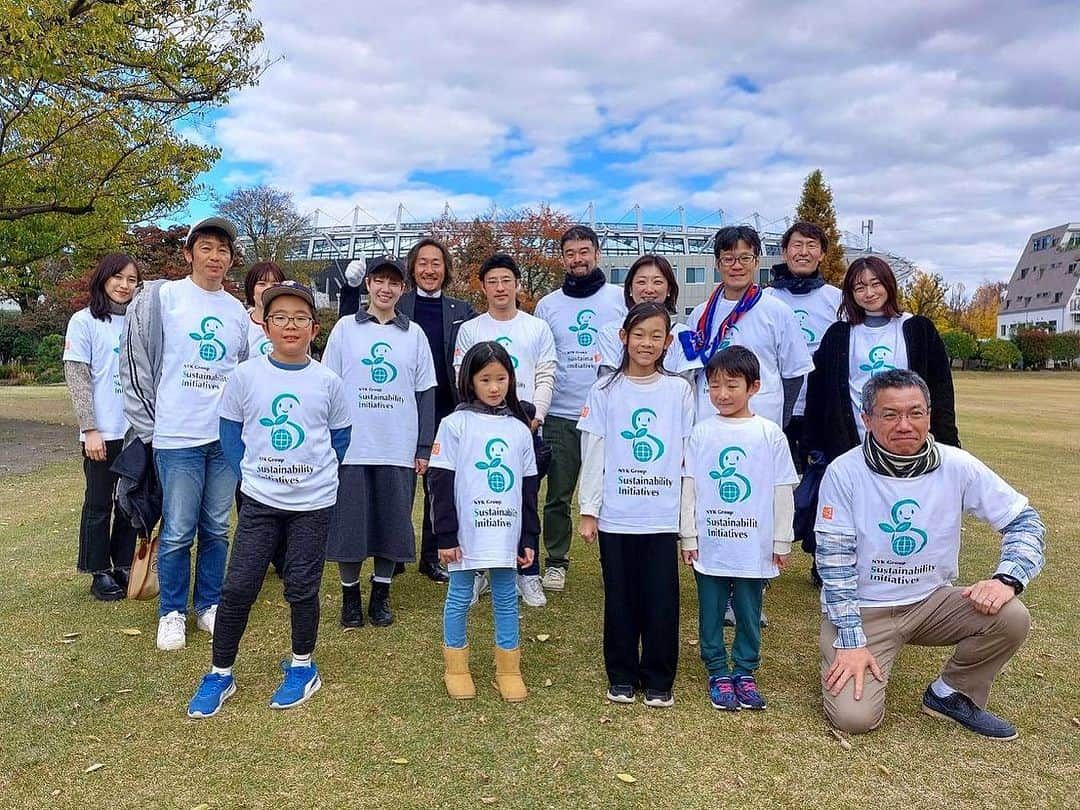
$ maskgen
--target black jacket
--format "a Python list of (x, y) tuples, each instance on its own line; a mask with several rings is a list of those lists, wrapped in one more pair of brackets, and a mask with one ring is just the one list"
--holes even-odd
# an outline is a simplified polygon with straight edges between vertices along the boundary
[[(453, 358), (457, 336), (461, 326), (465, 321), (477, 316), (475, 309), (466, 301), (450, 297), (444, 294), (442, 297), (443, 333), (445, 356), (441, 359), (444, 363), (453, 393), (453, 400), (456, 404), (458, 399), (456, 385), (452, 384), (455, 379)], [(414, 321), (415, 302), (417, 295), (414, 289), (403, 294), (396, 307), (397, 311)], [(433, 358), (435, 362), (439, 362), (440, 358)]]
[(157, 475), (152, 446), (134, 437), (123, 449), (110, 468), (119, 478), (116, 491), (116, 496), (120, 509), (127, 517), (140, 536), (150, 538), (155, 526), (161, 518), (163, 494), (161, 484)]
[[(804, 442), (809, 451), (821, 451), (828, 463), (860, 444), (849, 392), (849, 354), (851, 325), (843, 320), (830, 325), (814, 355), (814, 370), (809, 374), (804, 422)], [(902, 326), (909, 369), (919, 374), (927, 383), (931, 399), (931, 431), (936, 441), (955, 447), (960, 446), (956, 424), (953, 385), (949, 360), (943, 343), (933, 323), (924, 316), (912, 316)]]

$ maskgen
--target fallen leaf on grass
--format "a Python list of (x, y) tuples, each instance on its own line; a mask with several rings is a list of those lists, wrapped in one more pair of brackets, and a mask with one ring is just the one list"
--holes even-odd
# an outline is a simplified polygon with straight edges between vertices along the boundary
[(550, 687), (553, 685), (553, 681), (549, 678), (546, 678), (543, 684), (544, 687)]
[(546, 642), (551, 638), (550, 634), (537, 634), (535, 638), (539, 642)]
[(91, 765), (84, 770), (84, 774), (92, 773), (101, 769), (105, 767), (104, 763), (96, 763)]
[(1072, 720), (1073, 725), (1080, 727), (1080, 717), (1073, 717)]
[(492, 805), (498, 802), (498, 798), (496, 797), (486, 796), (488, 797), (481, 797), (481, 802), (486, 805)]
[(51, 797), (55, 798), (61, 795), (61, 790), (59, 789), (54, 789), (50, 794)]
[(635, 783), (637, 781), (635, 777), (628, 773), (619, 773), (615, 775), (620, 781), (629, 784)]
[(737, 785), (741, 787), (745, 787), (747, 783), (744, 777), (738, 774), (736, 774), (734, 778)]
[(887, 767), (879, 763), (876, 767), (883, 775), (890, 777), (892, 776), (891, 770)]
[(847, 750), (851, 750), (853, 745), (846, 739), (835, 729), (829, 729), (830, 733), (839, 743), (842, 749)]
[(192, 808), (192, 810), (209, 810), (210, 806), (208, 803), (200, 803)]
[(1036, 671), (1034, 674), (1036, 678), (1043, 679), (1045, 679), (1045, 673), (1040, 671)]
[(406, 758), (400, 757), (396, 757), (391, 759), (391, 763), (401, 765), (408, 764), (409, 760)]
[(70, 632), (62, 634), (62, 639), (66, 640), (78, 638), (81, 634), (81, 632)]
[(116, 694), (125, 694), (132, 693), (134, 690), (131, 688), (124, 688), (116, 690)]
[(612, 721), (611, 717), (603, 716), (599, 718), (599, 723), (602, 724), (610, 724)]
[(123, 635), (128, 636), (138, 636), (142, 634), (142, 630), (135, 628), (121, 628), (118, 632)]
[(688, 639), (686, 643), (690, 646), (695, 646), (699, 643), (697, 639)]
[(60, 640), (62, 644), (69, 645), (75, 643), (78, 639), (73, 637), (71, 638), (63, 638)]
[(601, 758), (603, 757), (603, 753), (602, 749), (597, 748), (599, 749), (594, 749), (593, 753), (596, 758)]

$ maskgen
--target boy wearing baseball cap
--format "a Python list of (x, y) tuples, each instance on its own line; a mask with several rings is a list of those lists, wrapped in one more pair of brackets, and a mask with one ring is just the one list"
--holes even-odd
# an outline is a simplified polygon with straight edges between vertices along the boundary
[(204, 676), (188, 708), (188, 717), (202, 718), (214, 715), (236, 690), (232, 669), (248, 618), (276, 548), (284, 549), (284, 594), (291, 611), (292, 661), (284, 664), (285, 678), (271, 699), (270, 708), (291, 708), (305, 702), (322, 684), (312, 656), (319, 622), (319, 591), (325, 559), (325, 541), (338, 490), (338, 467), (350, 442), (350, 416), (342, 382), (337, 375), (307, 355), (312, 341), (319, 329), (312, 291), (295, 281), (285, 281), (263, 291), (264, 329), (273, 346), (272, 352), (241, 365), (227, 382), (219, 410), (220, 438), (225, 457), (240, 480), (244, 496), (217, 615), (211, 672)]

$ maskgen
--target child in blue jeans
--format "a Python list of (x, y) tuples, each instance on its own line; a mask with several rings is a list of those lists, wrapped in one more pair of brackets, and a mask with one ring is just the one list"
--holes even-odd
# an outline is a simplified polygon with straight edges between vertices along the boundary
[(537, 510), (538, 478), (530, 424), (517, 398), (513, 362), (504, 348), (496, 342), (482, 342), (471, 347), (462, 360), (458, 383), (461, 403), (439, 426), (427, 474), (431, 516), (441, 562), (447, 566), (450, 579), (444, 610), (444, 682), (450, 696), (457, 699), (475, 698), (475, 687), (470, 673), (466, 626), (476, 571), (489, 569), (495, 627), (496, 688), (506, 702), (523, 702), (528, 694), (521, 675), (516, 584), (517, 566), (529, 566), (535, 557), (540, 528)]

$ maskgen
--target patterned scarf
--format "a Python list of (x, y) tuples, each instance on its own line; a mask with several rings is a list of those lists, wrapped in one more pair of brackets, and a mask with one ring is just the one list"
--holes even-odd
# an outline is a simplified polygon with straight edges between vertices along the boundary
[(687, 361), (699, 358), (705, 366), (722, 344), (727, 333), (760, 299), (762, 294), (761, 288), (752, 283), (744, 291), (732, 311), (723, 319), (711, 340), (717, 305), (723, 294), (724, 284), (718, 285), (710, 297), (700, 317), (695, 329), (683, 331), (678, 335)]
[(923, 448), (914, 455), (909, 456), (894, 454), (884, 449), (874, 438), (869, 429), (865, 435), (863, 446), (864, 459), (871, 471), (887, 477), (900, 478), (914, 477), (932, 472), (940, 466), (941, 456), (932, 434), (927, 434), (927, 441)]

